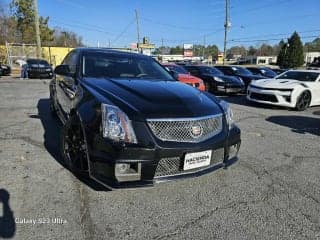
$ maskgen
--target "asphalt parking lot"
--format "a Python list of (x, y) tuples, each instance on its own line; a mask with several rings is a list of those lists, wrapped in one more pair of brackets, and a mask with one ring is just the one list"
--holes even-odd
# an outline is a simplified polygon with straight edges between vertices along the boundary
[[(320, 239), (320, 107), (313, 107), (304, 112), (289, 111), (286, 109), (248, 104), (244, 96), (220, 97), (232, 103), (236, 122), (242, 130), (242, 144), (239, 156), (240, 160), (226, 170), (222, 169), (202, 177), (157, 185), (152, 188), (110, 191), (87, 179), (79, 179), (74, 176), (64, 167), (58, 150), (60, 125), (49, 115), (49, 82), (42, 80), (23, 80), (1, 77), (0, 85), (0, 210), (0, 237), (20, 239), (217, 239)], [(32, 223), (36, 219), (42, 222)]]

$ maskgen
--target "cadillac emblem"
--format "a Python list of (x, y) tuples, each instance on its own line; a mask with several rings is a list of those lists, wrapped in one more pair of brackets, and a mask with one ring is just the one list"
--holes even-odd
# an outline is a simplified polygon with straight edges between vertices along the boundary
[(203, 133), (203, 129), (201, 125), (193, 125), (190, 130), (191, 135), (194, 139), (199, 138), (201, 137)]

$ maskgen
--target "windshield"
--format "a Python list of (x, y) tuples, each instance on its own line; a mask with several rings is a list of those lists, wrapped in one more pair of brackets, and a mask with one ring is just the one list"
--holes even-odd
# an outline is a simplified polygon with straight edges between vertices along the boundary
[(245, 75), (252, 75), (252, 73), (248, 70), (244, 68), (240, 67), (232, 67), (232, 69), (236, 74)]
[(39, 64), (48, 66), (49, 64), (47, 61), (38, 59), (30, 59), (26, 61), (28, 62), (26, 63), (31, 64)]
[(320, 73), (316, 72), (312, 72), (298, 71), (288, 71), (276, 77), (276, 79), (294, 79), (299, 81), (312, 82), (316, 80), (319, 76)]
[(219, 70), (213, 67), (202, 67), (201, 70), (202, 73), (207, 74), (219, 75), (223, 75), (223, 73)]
[(82, 73), (84, 77), (93, 77), (98, 78), (102, 77), (118, 79), (126, 79), (130, 78), (141, 79), (169, 80), (175, 81), (169, 73), (159, 64), (151, 58), (131, 54), (113, 53), (94, 52), (92, 53), (85, 53), (83, 57), (83, 66)]
[(179, 74), (189, 74), (189, 72), (184, 68), (180, 66), (176, 65), (163, 65), (166, 67), (170, 70), (175, 72)]
[(262, 68), (261, 71), (261, 72), (267, 76), (273, 77), (277, 75), (275, 72), (270, 69), (266, 68)]

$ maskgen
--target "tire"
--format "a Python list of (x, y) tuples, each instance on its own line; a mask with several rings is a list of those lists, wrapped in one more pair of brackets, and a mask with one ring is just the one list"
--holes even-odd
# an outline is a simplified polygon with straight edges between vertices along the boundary
[(63, 157), (64, 162), (70, 171), (77, 175), (83, 175), (87, 173), (87, 147), (80, 121), (77, 117), (73, 116), (66, 123), (63, 127), (61, 131), (61, 153)]
[(305, 91), (301, 93), (297, 99), (296, 105), (295, 109), (298, 111), (302, 111), (306, 110), (309, 106), (311, 101), (311, 93), (309, 91)]

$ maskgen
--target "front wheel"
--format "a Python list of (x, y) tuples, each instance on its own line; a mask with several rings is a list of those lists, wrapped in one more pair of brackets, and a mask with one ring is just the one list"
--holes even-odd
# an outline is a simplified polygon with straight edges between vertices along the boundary
[(311, 95), (309, 91), (305, 91), (300, 94), (300, 95), (297, 99), (297, 101), (295, 109), (298, 111), (303, 111), (308, 108), (311, 101)]
[(76, 174), (85, 174), (88, 168), (87, 165), (87, 147), (83, 132), (80, 121), (75, 117), (71, 117), (66, 123), (63, 127), (61, 133), (61, 150), (64, 161), (69, 170)]

